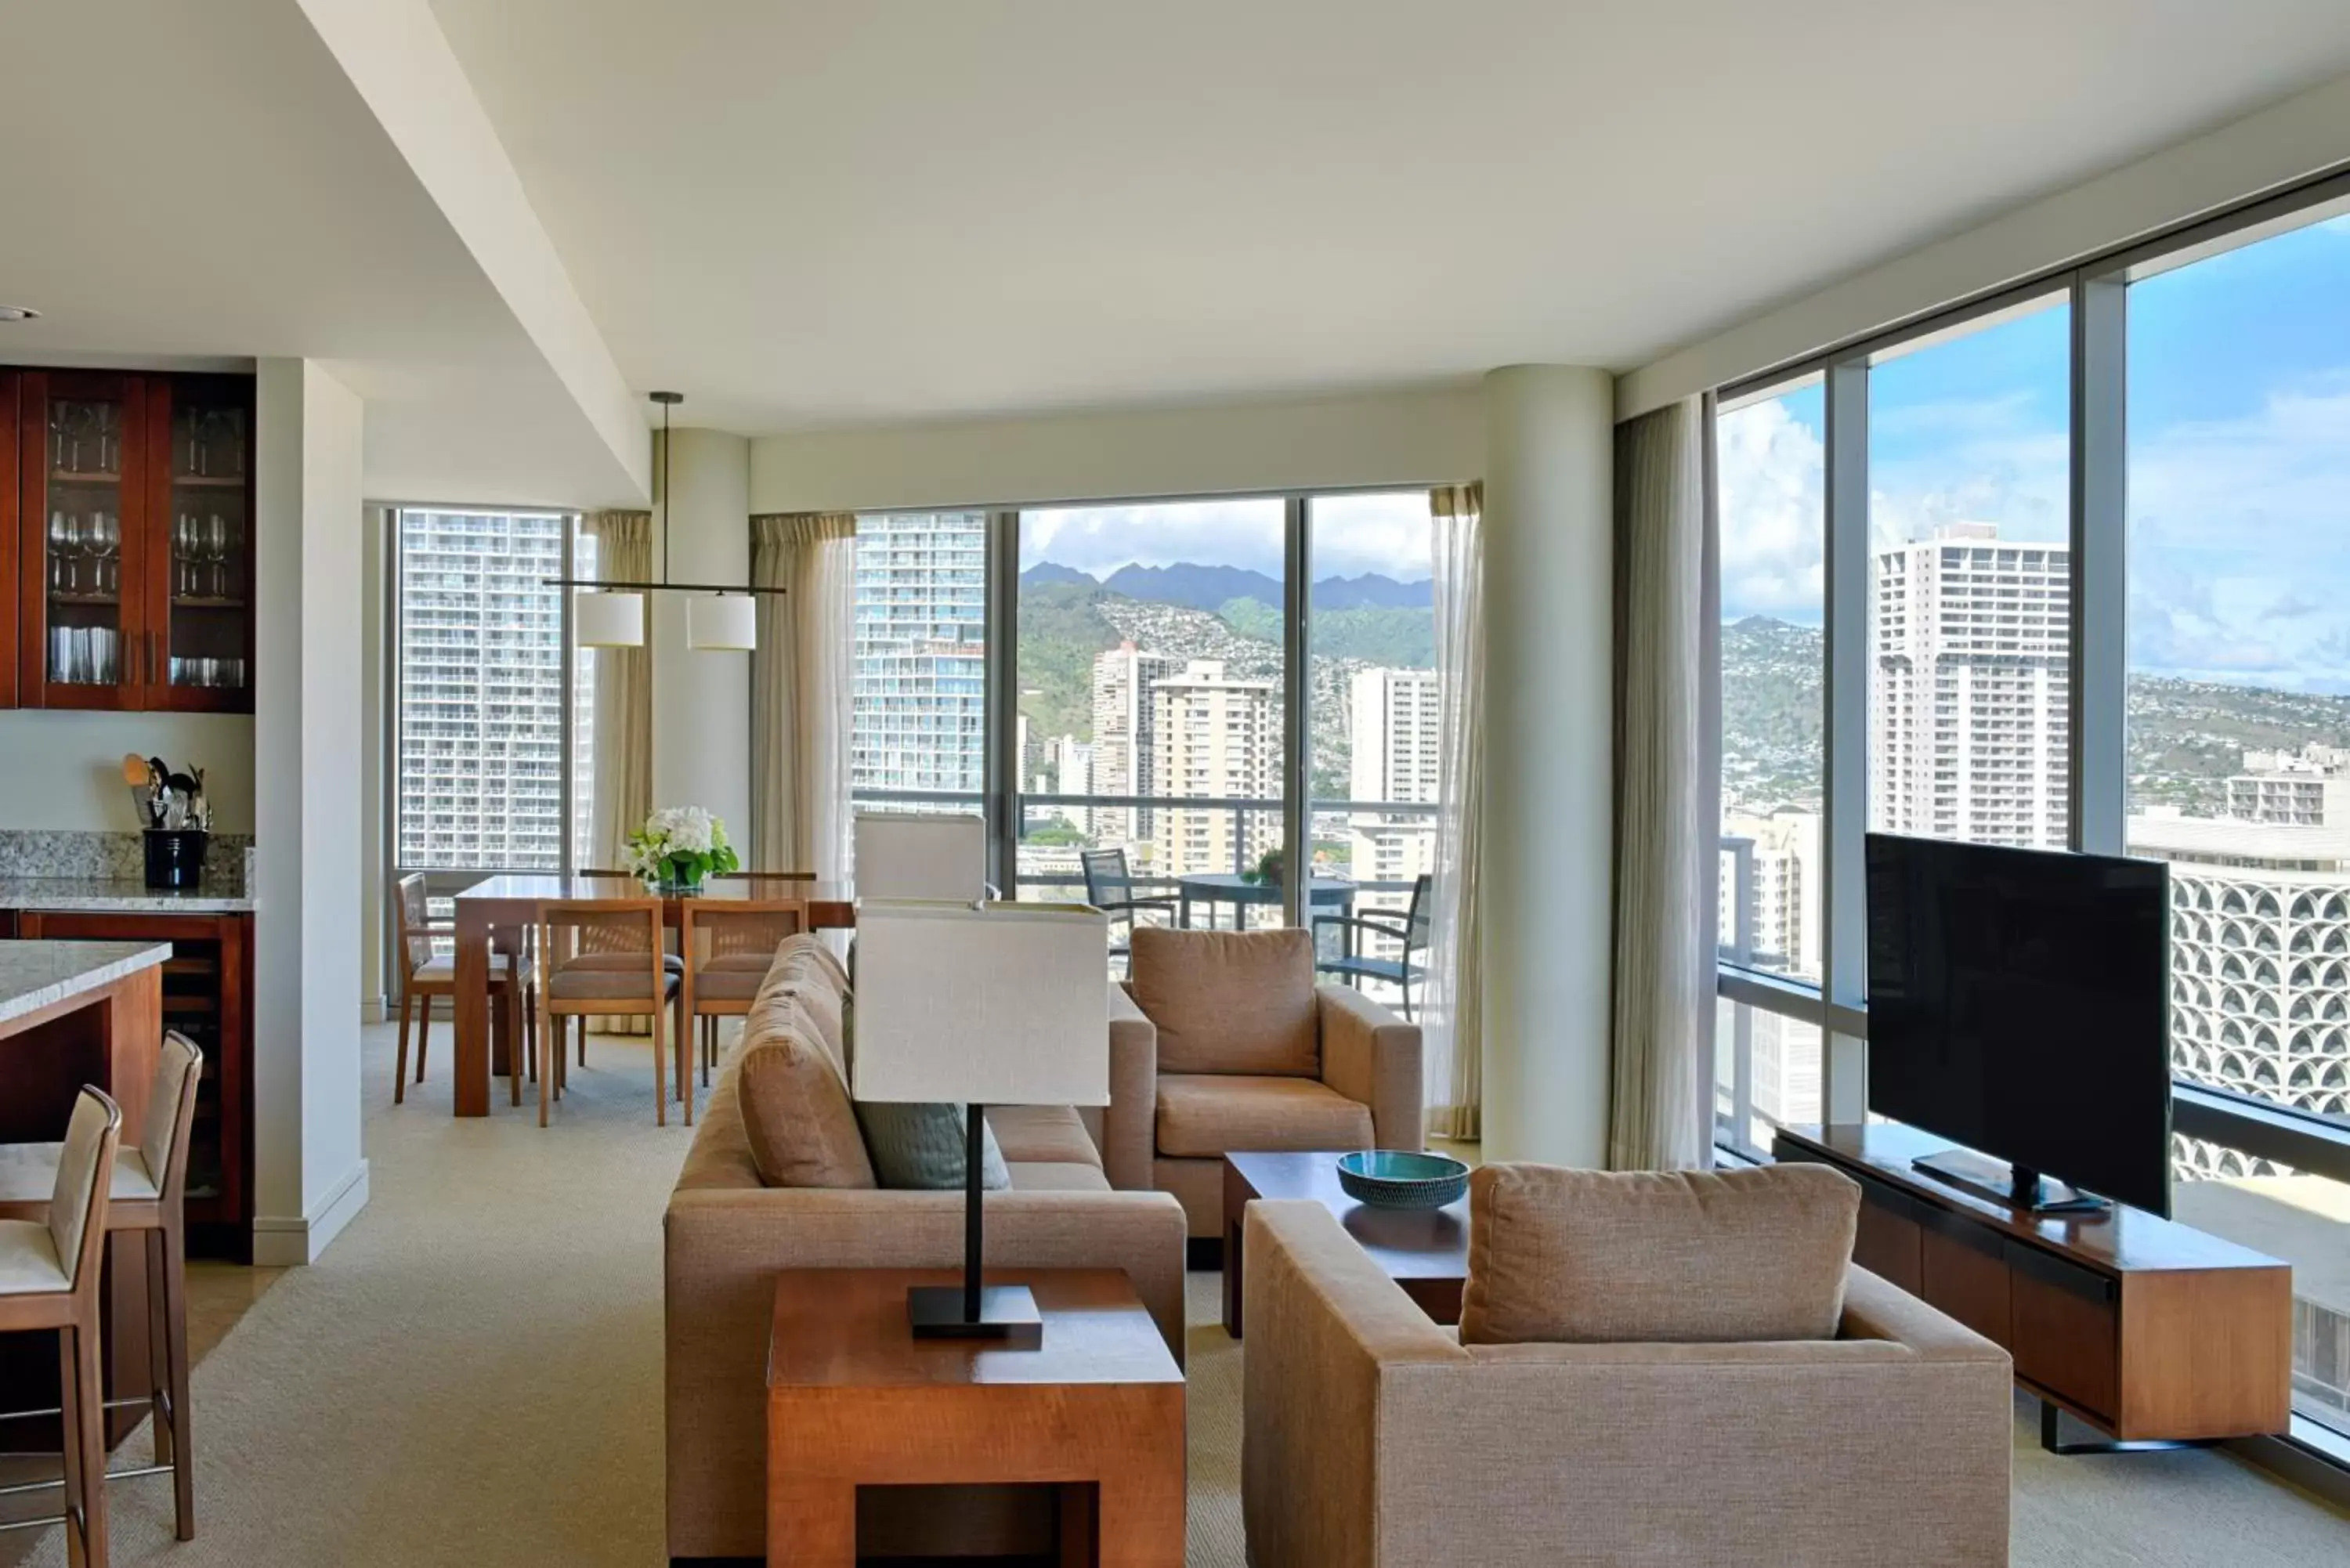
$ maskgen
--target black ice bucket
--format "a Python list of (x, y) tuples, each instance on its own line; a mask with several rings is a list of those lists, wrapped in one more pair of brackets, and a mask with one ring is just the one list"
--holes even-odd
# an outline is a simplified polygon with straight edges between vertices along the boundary
[(195, 829), (167, 830), (151, 828), (144, 833), (145, 885), (151, 890), (195, 889), (201, 883), (209, 835)]

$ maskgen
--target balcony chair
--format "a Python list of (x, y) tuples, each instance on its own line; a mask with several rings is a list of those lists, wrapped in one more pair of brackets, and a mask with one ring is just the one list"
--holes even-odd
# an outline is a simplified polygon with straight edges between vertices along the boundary
[[(559, 1099), (567, 1078), (563, 1033), (567, 1019), (579, 1018), (584, 1034), (588, 1017), (642, 1016), (650, 1018), (657, 1124), (664, 1126), (671, 1090), (665, 1067), (671, 1009), (680, 993), (682, 974), (666, 961), (663, 900), (651, 898), (548, 902), (541, 906), (536, 931), (542, 969), (538, 1054), (540, 1126), (548, 1126), (550, 1099)], [(692, 1102), (689, 1093), (685, 1101), (688, 1125), (691, 1122)]]
[[(151, 1466), (110, 1472), (108, 1479), (119, 1480), (169, 1473), (173, 1477), (176, 1536), (183, 1542), (194, 1537), (184, 1221), (188, 1156), (204, 1057), (187, 1036), (172, 1030), (164, 1034), (148, 1096), (144, 1135), (136, 1147), (120, 1147), (113, 1164), (104, 1229), (109, 1233), (137, 1232), (143, 1236), (150, 1310), (149, 1389), (144, 1397), (124, 1394), (106, 1402), (108, 1409), (147, 1407), (151, 1414), (155, 1459)], [(62, 1144), (0, 1145), (0, 1221), (45, 1220), (67, 1155)]]
[(1311, 934), (1298, 927), (1233, 932), (1143, 928), (1134, 931), (1131, 980), (1110, 994), (1111, 1101), (1102, 1117), (1104, 1168), (1114, 1188), (1170, 1191), (1183, 1204), (1190, 1237), (1201, 1241), (1222, 1236), (1222, 1157), (1229, 1152), (1421, 1148), (1423, 1142), (1421, 1032), (1353, 988), (1315, 982)]
[[(681, 901), (680, 946), (687, 961), (681, 991), (682, 1016), (698, 1031), (703, 1086), (718, 1056), (720, 1018), (746, 1016), (783, 941), (804, 929), (806, 908), (801, 899), (764, 898), (746, 899), (687, 898)], [(681, 1042), (677, 1063), (678, 1085), (691, 1121), (692, 1102), (690, 1064)]]
[[(430, 919), (426, 876), (421, 872), (400, 877), (395, 886), (393, 903), (401, 983), (400, 1029), (395, 1071), (395, 1104), (404, 1103), (412, 1011), (421, 1011), (415, 1053), (415, 1082), (423, 1083), (434, 1000), (448, 997), (453, 1016), (457, 990), (454, 955), (434, 953), (434, 938), (454, 935), (454, 923)], [(527, 959), (519, 952), (494, 952), (488, 981), (494, 1002), (509, 1009), (511, 1100), (515, 1106), (521, 1104), (521, 1076), (526, 1061), (535, 1061), (532, 1043), (536, 1032), (535, 977)]]
[(104, 1568), (109, 1559), (105, 1478), (105, 1409), (100, 1362), (102, 1255), (122, 1117), (113, 1100), (91, 1086), (79, 1093), (57, 1160), (56, 1179), (45, 1214), (38, 1220), (0, 1220), (0, 1333), (49, 1332), (57, 1334), (61, 1389), (62, 1477), (55, 1481), (22, 1483), (25, 1490), (63, 1490), (63, 1512), (21, 1524), (66, 1524), (68, 1558), (73, 1568)]
[[(1372, 979), (1399, 986), (1401, 995), (1400, 1009), (1407, 1021), (1416, 1017), (1411, 988), (1419, 982), (1424, 992), (1425, 964), (1412, 962), (1412, 954), (1427, 950), (1430, 940), (1430, 898), (1432, 877), (1424, 873), (1415, 878), (1408, 912), (1399, 918), (1390, 911), (1316, 916), (1313, 920), (1317, 973), (1334, 973), (1353, 983)], [(1401, 942), (1401, 953), (1391, 959), (1367, 956), (1361, 951), (1361, 935), (1367, 933), (1387, 937)], [(1322, 934), (1325, 928), (1336, 928), (1343, 933), (1341, 952), (1322, 956)]]
[(1155, 912), (1163, 918), (1162, 924), (1173, 925), (1178, 901), (1172, 897), (1137, 897), (1123, 847), (1082, 852), (1079, 857), (1089, 904), (1109, 915), (1113, 924), (1123, 919), (1126, 940), (1111, 945), (1109, 956), (1125, 959), (1130, 975), (1132, 938), (1139, 914)]

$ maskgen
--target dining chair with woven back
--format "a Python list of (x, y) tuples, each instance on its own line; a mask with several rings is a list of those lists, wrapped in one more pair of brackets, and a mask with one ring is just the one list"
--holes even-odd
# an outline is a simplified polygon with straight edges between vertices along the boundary
[[(704, 1086), (718, 1056), (720, 1019), (747, 1015), (782, 942), (806, 929), (806, 907), (803, 899), (764, 897), (740, 899), (686, 898), (681, 906), (681, 948), (687, 960), (682, 995), (682, 1013), (697, 1033)], [(688, 1064), (681, 1045), (677, 1064), (681, 1096), (691, 1106), (692, 1099)]]
[[(1175, 921), (1178, 899), (1170, 896), (1138, 896), (1123, 847), (1080, 852), (1080, 865), (1087, 890), (1087, 902), (1109, 915), (1113, 940), (1108, 955), (1127, 960), (1130, 970), (1132, 933), (1139, 916), (1154, 914), (1163, 918), (1155, 923), (1171, 926)], [(1123, 940), (1118, 940), (1122, 921)]]
[[(400, 1012), (395, 1070), (395, 1104), (405, 1102), (412, 1013), (418, 1030), (415, 1039), (415, 1083), (423, 1083), (435, 999), (449, 998), (453, 1023), (457, 985), (454, 954), (435, 951), (435, 940), (454, 936), (454, 923), (432, 919), (426, 875), (415, 872), (400, 877), (394, 887), (393, 909), (397, 932), (396, 949), (400, 974)], [(489, 981), (494, 1003), (506, 1007), (515, 1049), (509, 1057), (511, 1103), (520, 1106), (522, 1075), (526, 1064), (535, 1064), (533, 1040), (536, 1033), (535, 971), (525, 953), (493, 950)]]
[[(1408, 911), (1376, 910), (1315, 917), (1315, 971), (1338, 975), (1354, 983), (1371, 979), (1398, 986), (1401, 994), (1400, 1009), (1407, 1022), (1416, 1018), (1412, 992), (1416, 984), (1425, 991), (1426, 964), (1413, 961), (1414, 953), (1424, 953), (1430, 943), (1431, 876), (1424, 873), (1415, 878)], [(1396, 957), (1373, 956), (1363, 950), (1362, 937), (1383, 937), (1400, 945)], [(1343, 934), (1337, 951), (1325, 954), (1322, 935), (1326, 927)]]
[[(620, 868), (589, 867), (575, 871), (574, 876), (627, 884), (627, 891), (634, 892), (644, 888), (644, 881), (637, 873)], [(627, 940), (591, 930), (580, 933), (580, 957), (605, 950), (609, 943)], [(575, 1047), (577, 1065), (588, 1065), (588, 1028), (584, 1022), (578, 1030)], [(683, 963), (679, 953), (664, 951), (663, 965), (674, 975), (682, 976)], [(624, 944), (619, 950), (628, 950)]]
[[(665, 1068), (670, 1014), (680, 991), (681, 974), (666, 962), (663, 900), (650, 897), (549, 901), (540, 906), (536, 929), (542, 971), (538, 1049), (540, 1125), (548, 1125), (550, 1100), (560, 1098), (567, 1079), (564, 1033), (569, 1020), (579, 1019), (583, 1033), (589, 1017), (645, 1016), (650, 1020), (657, 1123), (664, 1126), (671, 1090)], [(688, 1097), (685, 1116), (691, 1124), (692, 1106)]]

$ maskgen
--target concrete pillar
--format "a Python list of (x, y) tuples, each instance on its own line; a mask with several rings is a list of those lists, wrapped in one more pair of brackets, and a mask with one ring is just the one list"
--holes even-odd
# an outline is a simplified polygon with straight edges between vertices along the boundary
[[(654, 806), (702, 805), (722, 817), (738, 848), (747, 845), (750, 830), (750, 654), (694, 650), (687, 646), (688, 598), (681, 594), (656, 594), (651, 602)], [(743, 586), (749, 582), (749, 441), (716, 431), (680, 428), (670, 437), (674, 473), (667, 504), (670, 580)], [(655, 504), (654, 565), (658, 576), (661, 560), (660, 508)]]
[(363, 864), (372, 851), (364, 825), (364, 588), (360, 400), (313, 361), (264, 358), (257, 367), (255, 791), (259, 836), (255, 966), (255, 1262), (309, 1263), (368, 1200), (368, 1166), (362, 1156), (359, 1037)]
[(1482, 929), (1484, 954), (1483, 1157), (1594, 1167), (1605, 1165), (1609, 1086), (1613, 732), (1612, 377), (1597, 369), (1523, 365), (1492, 371), (1485, 379), (1487, 441), (1484, 506), (1485, 722)]

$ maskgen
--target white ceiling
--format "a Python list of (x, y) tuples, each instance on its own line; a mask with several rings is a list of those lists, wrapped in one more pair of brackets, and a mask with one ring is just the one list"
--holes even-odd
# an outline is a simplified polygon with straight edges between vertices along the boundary
[(76, 0), (9, 8), (0, 69), (0, 301), (39, 307), (40, 320), (0, 327), (0, 362), (113, 361), (162, 369), (289, 355), (321, 359), (367, 400), (365, 480), (373, 496), (563, 504), (625, 499), (629, 483), (292, 0)]
[(582, 298), (631, 384), (683, 389), (693, 421), (754, 431), (1422, 381), (1530, 359), (1630, 366), (1815, 287), (2350, 69), (2350, 6), (2340, 0), (1988, 0), (1893, 6), (1877, 0), (1693, 0), (1646, 6), (1612, 0), (1191, 0), (1191, 4), (757, 0), (432, 0)]

